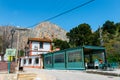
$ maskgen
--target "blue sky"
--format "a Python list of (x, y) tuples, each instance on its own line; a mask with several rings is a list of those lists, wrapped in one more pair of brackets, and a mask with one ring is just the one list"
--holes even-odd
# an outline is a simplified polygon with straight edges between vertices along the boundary
[[(25, 27), (31, 27), (39, 23), (40, 23), (48, 18), (52, 17), (67, 10), (71, 9), (75, 7), (88, 1), (90, 0), (0, 0), (0, 25), (11, 25)], [(68, 31), (73, 28), (80, 24), (84, 23), (88, 23), (94, 31), (100, 26), (102, 26), (105, 21), (108, 20), (116, 22), (120, 22), (120, 0), (96, 0), (82, 7), (68, 13), (58, 17), (52, 20), (50, 20), (50, 22), (55, 24), (59, 26), (65, 30)]]

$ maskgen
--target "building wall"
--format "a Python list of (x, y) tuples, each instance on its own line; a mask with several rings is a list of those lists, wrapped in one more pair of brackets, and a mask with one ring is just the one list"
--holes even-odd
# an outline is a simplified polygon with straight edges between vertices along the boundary
[[(39, 42), (37, 41), (29, 41), (29, 48), (30, 52), (29, 50), (29, 56), (27, 57), (22, 57), (20, 63), (21, 61), (20, 66), (26, 67), (37, 68), (43, 68), (43, 62), (42, 58), (40, 54), (45, 54), (51, 51), (52, 47), (51, 49), (51, 42), (43, 42), (43, 46), (44, 47), (40, 48), (40, 40)], [(39, 63), (34, 63), (36, 62), (36, 58), (39, 58)], [(29, 60), (29, 59), (31, 59), (31, 64)], [(24, 63), (25, 61), (26, 59), (26, 63)]]
[(51, 49), (50, 43), (44, 42), (43, 45), (43, 49), (38, 49), (41, 50), (50, 51)]
[(45, 51), (49, 51), (51, 47), (50, 45), (51, 44), (47, 42), (43, 42), (43, 48), (41, 50), (39, 44), (41, 42), (32, 42), (32, 50), (35, 50), (35, 46), (38, 50), (38, 51), (42, 51), (40, 50)]
[[(25, 67), (38, 68), (42, 68), (43, 64), (42, 65), (43, 61), (42, 63), (42, 58), (41, 58), (38, 56), (32, 56), (28, 57), (25, 57), (21, 58), (21, 62), (20, 65), (21, 67)], [(37, 57), (38, 58), (38, 62), (37, 64), (35, 60), (36, 60)], [(29, 59), (31, 59), (31, 63), (29, 63)], [(26, 63), (23, 62), (26, 60)]]
[(48, 53), (48, 51), (38, 52), (36, 52), (32, 51), (32, 55), (44, 54)]
[(30, 52), (32, 52), (31, 56), (32, 55), (45, 54), (46, 53), (50, 51), (51, 51), (51, 44), (47, 42), (43, 42), (43, 48), (40, 48), (40, 47), (39, 43), (41, 42), (32, 42), (31, 45), (32, 43), (32, 47), (30, 48), (33, 48), (29, 50), (33, 50)]
[(32, 55), (32, 50), (31, 52), (32, 48), (32, 42), (30, 40), (29, 46), (30, 50), (29, 55)]
[(31, 43), (32, 45), (32, 49), (30, 50), (38, 50), (39, 44), (39, 42), (33, 42)]

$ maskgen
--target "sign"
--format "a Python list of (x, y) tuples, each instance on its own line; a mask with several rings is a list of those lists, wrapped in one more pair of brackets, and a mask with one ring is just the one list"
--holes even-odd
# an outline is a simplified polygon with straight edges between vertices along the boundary
[(15, 56), (16, 52), (16, 49), (6, 49), (6, 53), (5, 56)]

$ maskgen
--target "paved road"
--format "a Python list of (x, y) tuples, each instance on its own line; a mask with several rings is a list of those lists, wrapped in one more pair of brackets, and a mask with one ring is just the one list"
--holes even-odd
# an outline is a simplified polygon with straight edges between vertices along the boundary
[(56, 80), (120, 80), (120, 77), (110, 76), (108, 76), (96, 74), (87, 73), (83, 71), (77, 71), (63, 70), (45, 70), (37, 69), (28, 68), (24, 69), (25, 71), (25, 73), (34, 73), (41, 74), (45, 74), (53, 76), (57, 77), (56, 78)]
[(17, 80), (16, 74), (0, 74), (0, 80)]

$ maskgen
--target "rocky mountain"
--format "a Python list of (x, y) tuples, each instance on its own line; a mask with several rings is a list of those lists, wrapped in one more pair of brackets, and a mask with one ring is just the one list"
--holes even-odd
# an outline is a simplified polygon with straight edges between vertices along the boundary
[(52, 40), (55, 38), (57, 38), (63, 40), (68, 40), (66, 36), (66, 31), (61, 28), (58, 26), (49, 22), (44, 22), (39, 24), (33, 29), (32, 29), (30, 33), (33, 33), (29, 36), (32, 37), (34, 37), (39, 38), (37, 37), (41, 38), (45, 38), (43, 37), (48, 38)]
[[(14, 27), (18, 29), (15, 30), (15, 33), (13, 37), (14, 38), (13, 41), (14, 39), (13, 43), (13, 47), (16, 48), (18, 45), (19, 49), (24, 49), (24, 48), (27, 43), (28, 38), (48, 38), (52, 40), (56, 38), (60, 39), (66, 41), (64, 40), (68, 41), (68, 37), (67, 39), (66, 34), (67, 32), (58, 26), (52, 23), (48, 22), (43, 22), (39, 24), (34, 27), (33, 29), (23, 30), (20, 28)], [(3, 36), (9, 36), (5, 39), (8, 40), (10, 45), (11, 41), (11, 34), (10, 32), (13, 27), (14, 26), (9, 26), (5, 27), (0, 27), (0, 35)]]

